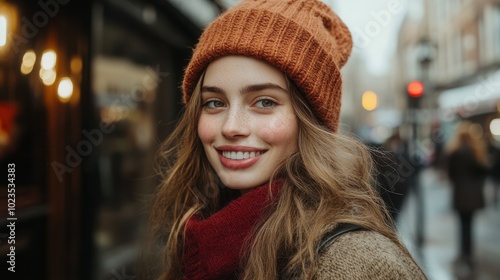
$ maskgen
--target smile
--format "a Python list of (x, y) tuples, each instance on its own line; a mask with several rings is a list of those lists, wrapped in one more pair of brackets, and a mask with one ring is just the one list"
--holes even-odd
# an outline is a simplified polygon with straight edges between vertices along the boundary
[(251, 167), (259, 161), (263, 155), (268, 150), (258, 149), (254, 147), (240, 146), (221, 146), (216, 149), (221, 163), (225, 167), (231, 169), (243, 169)]
[(260, 151), (254, 152), (255, 151), (250, 152), (234, 151), (222, 151), (222, 156), (225, 158), (233, 160), (239, 160), (252, 158), (257, 156), (261, 155), (261, 152)]

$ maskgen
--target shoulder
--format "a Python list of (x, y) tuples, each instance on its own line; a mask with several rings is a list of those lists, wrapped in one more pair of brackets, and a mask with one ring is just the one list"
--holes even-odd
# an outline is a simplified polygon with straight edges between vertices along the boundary
[(317, 271), (317, 279), (420, 279), (426, 279), (419, 268), (394, 242), (382, 235), (374, 231), (355, 231), (343, 235), (339, 237), (331, 244), (326, 247), (324, 252), (319, 256)]

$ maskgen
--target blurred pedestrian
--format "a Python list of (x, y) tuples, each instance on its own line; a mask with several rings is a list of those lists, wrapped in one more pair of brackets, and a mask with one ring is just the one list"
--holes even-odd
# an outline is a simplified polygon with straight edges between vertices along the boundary
[(445, 164), (444, 147), (445, 141), (444, 137), (445, 135), (442, 130), (441, 126), (439, 122), (433, 122), (431, 125), (430, 139), (434, 145), (430, 160), (430, 163), (440, 177), (444, 178), (446, 177)]
[(494, 207), (499, 208), (499, 198), (498, 198), (500, 187), (500, 142), (492, 137), (491, 137), (489, 146), (490, 150), (491, 163), (490, 176), (492, 180), (493, 186), (493, 199), (492, 203)]
[(410, 183), (410, 177), (414, 175), (415, 168), (410, 162), (406, 143), (400, 136), (399, 132), (396, 130), (384, 143), (381, 147), (372, 149), (372, 153), (377, 171), (377, 176), (376, 176), (380, 194), (386, 205), (394, 221), (397, 221), (398, 216), (409, 189)]
[(398, 238), (390, 218), (372, 183), (370, 155), (362, 144), (338, 133), (342, 81), (340, 69), (346, 62), (352, 49), (351, 34), (340, 18), (323, 3), (315, 0), (245, 0), (220, 16), (206, 28), (199, 41), (184, 76), (183, 89), (186, 110), (176, 129), (166, 142), (162, 152), (165, 178), (156, 195), (152, 216), (152, 234), (165, 250), (161, 279), (425, 279), (423, 272)]
[(460, 223), (460, 255), (457, 261), (460, 265), (464, 265), (469, 269), (473, 269), (473, 230), (472, 226), (474, 213), (485, 206), (485, 202), (483, 194), (483, 188), (487, 174), (488, 158), (486, 146), (484, 142), (479, 136), (474, 134), (474, 130), (470, 121), (462, 121), (458, 125), (454, 136), (447, 145), (447, 170), (453, 189), (453, 206), (459, 215)]

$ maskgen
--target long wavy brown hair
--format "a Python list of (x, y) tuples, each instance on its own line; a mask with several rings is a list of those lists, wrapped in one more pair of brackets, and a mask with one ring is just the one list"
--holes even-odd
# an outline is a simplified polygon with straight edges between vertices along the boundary
[[(397, 238), (392, 220), (373, 185), (371, 157), (365, 146), (356, 140), (330, 131), (323, 126), (314, 114), (303, 95), (291, 81), (286, 79), (299, 126), (297, 151), (293, 154), (276, 169), (271, 179), (277, 177), (284, 178), (284, 185), (263, 218), (254, 229), (247, 255), (243, 256), (241, 279), (276, 279), (294, 275), (302, 275), (311, 280), (315, 277), (314, 266), (318, 257), (314, 251), (321, 237), (327, 229), (339, 223), (351, 223), (379, 232), (396, 243), (406, 254), (411, 255)], [(164, 179), (155, 196), (150, 217), (149, 242), (150, 247), (161, 246), (164, 262), (157, 268), (151, 266), (153, 262), (147, 260), (151, 277), (159, 279), (182, 279), (183, 233), (185, 222), (192, 214), (209, 215), (222, 208), (228, 189), (221, 187), (206, 157), (197, 133), (197, 128), (201, 107), (200, 85), (203, 79), (201, 78), (175, 130), (160, 149), (161, 169)]]

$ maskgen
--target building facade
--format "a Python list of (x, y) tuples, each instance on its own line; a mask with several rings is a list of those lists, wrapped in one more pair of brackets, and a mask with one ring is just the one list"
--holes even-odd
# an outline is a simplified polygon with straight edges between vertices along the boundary
[(421, 109), (426, 117), (420, 120), (420, 131), (422, 135), (428, 135), (432, 133), (433, 123), (452, 123), (459, 119), (470, 119), (477, 122), (487, 133), (488, 122), (498, 114), (497, 105), (500, 100), (500, 25), (500, 0), (442, 0), (438, 1), (422, 0), (421, 5), (424, 12), (420, 18), (413, 18), (407, 17), (400, 32), (398, 48), (399, 65), (397, 66), (399, 75), (398, 82), (401, 89), (412, 79), (422, 79), (426, 85), (426, 93), (421, 102)]

